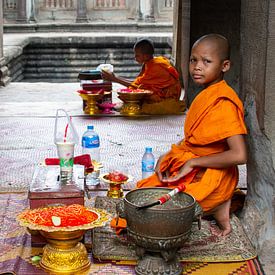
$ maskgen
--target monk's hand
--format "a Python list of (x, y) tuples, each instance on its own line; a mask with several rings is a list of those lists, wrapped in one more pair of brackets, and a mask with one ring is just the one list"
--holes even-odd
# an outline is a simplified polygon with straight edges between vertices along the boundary
[(101, 70), (101, 76), (104, 80), (115, 81), (116, 77), (115, 77), (114, 73), (111, 73), (105, 70)]
[(160, 164), (162, 160), (163, 156), (160, 156), (155, 167), (155, 172), (161, 182), (167, 175), (167, 172), (164, 171), (163, 173), (160, 169)]
[(171, 176), (167, 175), (169, 176), (165, 178), (161, 181), (168, 183), (174, 183), (180, 180), (188, 174), (192, 172), (194, 170), (194, 166), (193, 168), (187, 161), (186, 164), (182, 166), (176, 175)]

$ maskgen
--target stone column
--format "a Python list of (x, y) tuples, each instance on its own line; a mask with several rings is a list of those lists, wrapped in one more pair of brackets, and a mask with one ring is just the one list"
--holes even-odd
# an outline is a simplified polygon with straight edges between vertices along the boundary
[(181, 79), (181, 83), (186, 93), (188, 85), (188, 79), (189, 75), (188, 68), (189, 59), (190, 29), (190, 0), (175, 0), (174, 4), (173, 17), (174, 18), (173, 25), (173, 50), (172, 54), (175, 67), (177, 68), (180, 73)]
[(247, 166), (247, 193), (245, 205), (242, 214), (242, 219), (245, 231), (255, 247), (259, 249), (264, 248), (265, 241), (275, 236), (275, 186), (274, 182), (275, 174), (274, 166), (275, 156), (275, 137), (274, 124), (275, 118), (274, 105), (275, 101), (274, 84), (275, 57), (274, 40), (275, 36), (274, 25), (275, 21), (274, 19), (275, 5), (273, 0), (262, 1), (252, 0), (243, 0), (241, 4), (241, 46), (240, 57), (241, 61), (240, 90), (240, 94), (244, 101), (246, 113), (245, 117), (249, 135), (248, 133), (247, 141), (249, 154)]
[(17, 1), (17, 17), (16, 21), (22, 23), (26, 23), (28, 22), (27, 15), (27, 0), (19, 0), (21, 1)]
[(155, 21), (155, 16), (154, 11), (155, 1), (153, 0), (147, 0), (148, 6), (147, 10), (147, 14), (145, 16), (145, 21), (149, 21), (150, 22)]
[(4, 1), (0, 0), (0, 61), (3, 57), (3, 12), (2, 8), (3, 2)]
[(3, 12), (2, 8), (3, 6), (3, 2), (4, 1), (0, 0), (0, 86), (4, 86), (8, 84), (9, 80), (10, 80), (8, 76), (8, 69), (6, 65), (5, 67), (5, 61), (3, 53)]
[(79, 23), (88, 22), (87, 13), (87, 9), (86, 0), (78, 0), (77, 3), (77, 13), (76, 22)]
[(138, 3), (137, 19), (138, 21), (142, 21), (143, 20), (142, 7), (141, 9), (142, 2), (141, 4), (142, 0), (139, 0)]
[(154, 11), (155, 1), (153, 0), (139, 0), (139, 7), (138, 16), (138, 20), (143, 20), (151, 22), (151, 21), (155, 21)]

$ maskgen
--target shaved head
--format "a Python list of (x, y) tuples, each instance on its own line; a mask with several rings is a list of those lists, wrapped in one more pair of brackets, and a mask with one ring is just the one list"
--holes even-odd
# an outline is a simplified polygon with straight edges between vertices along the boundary
[(134, 49), (138, 49), (142, 52), (140, 53), (151, 55), (155, 54), (154, 53), (154, 48), (153, 41), (147, 38), (142, 38), (144, 39), (141, 39), (135, 43), (134, 48)]
[(222, 61), (223, 60), (229, 60), (230, 58), (230, 46), (228, 40), (223, 36), (219, 34), (213, 34), (215, 33), (211, 34), (208, 34), (203, 36), (197, 40), (194, 44), (192, 48), (196, 47), (198, 44), (202, 43), (206, 43), (210, 45), (216, 50)]

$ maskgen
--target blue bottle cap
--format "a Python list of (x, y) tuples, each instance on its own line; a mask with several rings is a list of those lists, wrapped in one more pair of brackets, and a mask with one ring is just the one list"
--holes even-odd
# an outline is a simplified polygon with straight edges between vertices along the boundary
[(152, 148), (151, 147), (147, 147), (145, 148), (146, 152), (151, 153), (152, 152)]
[(88, 130), (93, 130), (94, 128), (94, 126), (90, 125), (88, 126), (87, 127)]

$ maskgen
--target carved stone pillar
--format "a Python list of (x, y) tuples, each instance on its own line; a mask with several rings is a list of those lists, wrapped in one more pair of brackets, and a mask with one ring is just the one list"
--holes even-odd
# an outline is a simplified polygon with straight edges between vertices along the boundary
[(155, 4), (155, 0), (139, 0), (139, 6), (138, 19), (152, 22), (150, 21), (155, 21), (154, 8)]
[(173, 51), (172, 55), (173, 55), (174, 64), (180, 73), (181, 77), (182, 85), (186, 93), (188, 86), (188, 76), (189, 78), (188, 66), (186, 66), (189, 62), (190, 26), (190, 8), (191, 4), (190, 0), (174, 0), (174, 7), (173, 38)]
[(2, 11), (3, 4), (2, 0), (0, 0), (0, 86), (4, 86), (8, 83), (10, 79), (8, 76), (8, 69), (6, 65), (5, 67), (5, 60), (3, 54), (3, 9)]
[(141, 9), (142, 5), (142, 2), (141, 4), (142, 0), (139, 0), (138, 3), (137, 19), (138, 21), (142, 21), (143, 20), (142, 7)]
[(21, 1), (17, 1), (17, 17), (16, 21), (20, 22), (21, 23), (26, 23), (28, 22), (27, 15), (27, 0), (19, 0)]
[(77, 23), (88, 22), (87, 13), (87, 9), (86, 0), (78, 0), (77, 3), (77, 14), (76, 21)]
[(4, 1), (0, 0), (0, 61), (3, 57), (3, 12), (2, 8), (3, 2)]
[(147, 3), (148, 3), (147, 12), (145, 16), (145, 21), (149, 21), (150, 22), (155, 21), (155, 16), (154, 11), (155, 1), (153, 0), (148, 0)]

